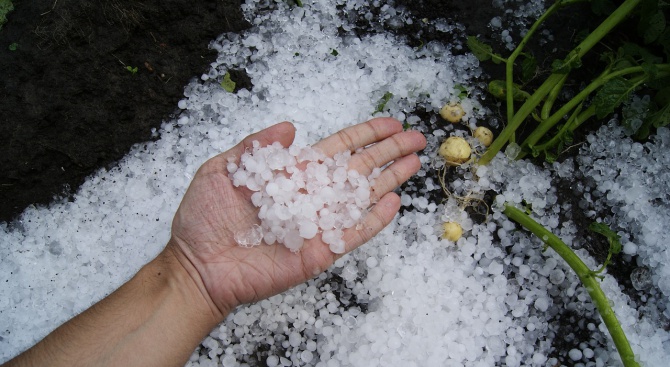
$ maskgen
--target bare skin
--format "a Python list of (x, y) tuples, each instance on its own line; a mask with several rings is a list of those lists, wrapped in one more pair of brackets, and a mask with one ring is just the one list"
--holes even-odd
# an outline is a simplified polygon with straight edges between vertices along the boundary
[[(257, 221), (257, 209), (251, 204), (251, 191), (234, 187), (228, 177), (226, 165), (231, 158), (237, 161), (246, 148), (256, 139), (263, 146), (277, 141), (286, 147), (294, 141), (295, 127), (285, 121), (250, 136), (233, 148), (209, 160), (198, 170), (175, 215), (172, 225), (172, 237), (162, 253), (139, 271), (137, 275), (112, 294), (54, 331), (39, 343), (2, 366), (183, 366), (200, 341), (237, 306), (263, 299), (282, 292), (315, 276), (328, 268), (340, 256), (331, 252), (318, 236), (305, 242), (304, 247), (297, 254), (280, 245), (245, 248), (237, 246), (233, 234)], [(390, 163), (376, 180), (372, 193), (372, 201), (377, 203), (365, 217), (359, 229), (351, 228), (345, 231), (346, 252), (351, 251), (369, 240), (391, 221), (400, 208), (400, 198), (391, 191), (419, 170), (420, 164), (415, 152), (425, 147), (425, 138), (418, 132), (404, 131), (400, 122), (387, 118), (379, 118), (345, 129), (314, 145), (330, 156), (340, 151), (364, 148), (362, 152), (353, 154), (350, 167), (367, 176), (373, 169)]]

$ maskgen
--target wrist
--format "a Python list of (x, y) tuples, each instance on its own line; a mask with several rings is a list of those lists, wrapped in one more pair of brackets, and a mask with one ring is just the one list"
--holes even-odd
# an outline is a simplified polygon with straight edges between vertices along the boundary
[(230, 313), (231, 309), (217, 304), (210, 295), (198, 270), (176, 242), (176, 239), (172, 238), (164, 250), (159, 256), (164, 264), (168, 265), (170, 276), (172, 281), (188, 300), (189, 303), (194, 303), (190, 307), (195, 307), (201, 312), (209, 314), (215, 325), (223, 321), (228, 314)]

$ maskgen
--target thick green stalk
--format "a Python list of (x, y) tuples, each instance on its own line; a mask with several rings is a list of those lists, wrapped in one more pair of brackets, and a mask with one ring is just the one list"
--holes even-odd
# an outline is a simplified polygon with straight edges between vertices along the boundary
[[(525, 150), (533, 146), (555, 125), (574, 108), (581, 103), (592, 93), (610, 80), (619, 77), (630, 74), (639, 73), (643, 73), (644, 69), (639, 66), (635, 66), (616, 71), (608, 74), (599, 76), (584, 89), (563, 106), (556, 112), (538, 126), (526, 139), (520, 146)], [(658, 78), (663, 77), (670, 72), (670, 65), (666, 64), (656, 65), (659, 71)], [(648, 77), (646, 74), (629, 80), (634, 84), (639, 85), (647, 81)]]
[(514, 114), (514, 96), (513, 73), (514, 63), (516, 59), (521, 53), (525, 46), (530, 40), (532, 36), (543, 22), (551, 15), (562, 6), (564, 2), (560, 1), (557, 1), (538, 18), (522, 39), (511, 55), (507, 58), (506, 65), (506, 92), (507, 114), (507, 120), (511, 121)]
[(600, 287), (599, 283), (593, 273), (584, 263), (567, 245), (556, 236), (531, 218), (522, 211), (506, 203), (503, 213), (513, 220), (517, 222), (537, 236), (560, 256), (564, 259), (577, 275), (586, 288), (601, 316), (613, 340), (625, 367), (639, 367), (634, 354), (626, 336), (614, 312), (611, 307), (608, 299)]
[[(577, 110), (578, 114), (564, 125), (562, 127), (557, 134), (554, 135), (550, 140), (543, 144), (534, 146), (533, 150), (540, 151), (546, 151), (550, 149), (559, 144), (562, 138), (568, 131), (572, 132), (584, 122), (595, 115), (595, 106), (591, 105), (585, 110), (580, 113)], [(517, 156), (517, 159), (523, 159), (527, 153), (523, 151)]]
[(529, 99), (527, 99), (507, 125), (482, 156), (478, 162), (481, 166), (489, 163), (508, 141), (525, 119), (532, 113), (535, 108), (550, 91), (557, 82), (562, 78), (562, 74), (552, 74), (535, 92)]
[[(548, 78), (522, 106), (499, 135), (480, 159), (479, 164), (486, 164), (491, 161), (523, 122), (542, 101), (545, 97), (563, 77), (564, 74), (552, 73)], [(567, 56), (580, 59), (608, 33), (617, 25), (639, 4), (641, 0), (627, 0), (606, 19)]]

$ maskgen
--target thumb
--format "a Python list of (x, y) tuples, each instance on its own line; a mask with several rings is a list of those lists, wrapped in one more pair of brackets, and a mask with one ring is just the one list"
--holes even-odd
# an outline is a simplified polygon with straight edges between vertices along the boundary
[(248, 136), (235, 146), (229, 150), (215, 157), (215, 159), (226, 159), (231, 156), (238, 158), (244, 153), (247, 148), (253, 148), (253, 141), (258, 141), (261, 147), (269, 145), (275, 142), (279, 142), (284, 147), (290, 146), (294, 141), (296, 129), (292, 123), (286, 121), (271, 126)]
[(246, 148), (251, 148), (254, 141), (258, 141), (261, 147), (269, 145), (275, 142), (279, 142), (284, 147), (290, 146), (293, 142), (296, 130), (293, 124), (285, 121), (271, 126), (265, 129), (246, 137), (236, 146), (232, 150), (239, 150), (238, 156), (242, 154)]

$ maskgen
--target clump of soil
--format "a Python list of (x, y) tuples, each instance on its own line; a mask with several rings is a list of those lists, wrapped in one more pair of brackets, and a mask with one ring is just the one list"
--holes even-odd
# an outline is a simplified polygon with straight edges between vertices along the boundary
[[(156, 2), (127, 0), (114, 0), (97, 3), (78, 0), (14, 0), (15, 8), (0, 32), (0, 112), (0, 204), (0, 221), (9, 221), (31, 204), (48, 204), (54, 196), (71, 195), (89, 174), (122, 158), (133, 144), (151, 139), (151, 128), (158, 128), (163, 120), (171, 116), (188, 80), (207, 71), (217, 52), (208, 49), (209, 42), (224, 32), (237, 32), (249, 27), (240, 10), (240, 0), (209, 1), (203, 0), (168, 0)], [(15, 44), (16, 50), (10, 50), (10, 44)]]

